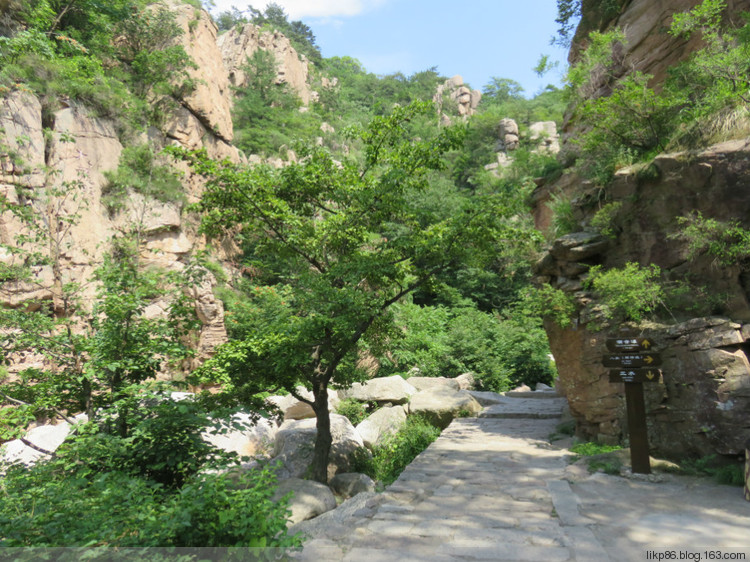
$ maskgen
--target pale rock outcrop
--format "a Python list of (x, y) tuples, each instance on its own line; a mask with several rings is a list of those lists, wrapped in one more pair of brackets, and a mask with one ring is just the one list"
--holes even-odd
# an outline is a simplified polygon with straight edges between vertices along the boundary
[[(316, 418), (300, 420), (288, 420), (283, 423), (277, 432), (274, 452), (273, 462), (280, 462), (281, 466), (277, 470), (278, 478), (294, 478), (307, 476), (313, 457), (314, 445), (317, 433), (316, 424)], [(364, 443), (352, 424), (346, 417), (336, 414), (330, 414), (332, 441), (328, 469), (328, 479), (332, 478), (337, 473), (350, 471), (350, 457), (356, 450), (364, 448)]]
[(417, 389), (411, 385), (399, 375), (395, 375), (388, 377), (383, 377), (371, 379), (363, 383), (354, 383), (349, 389), (342, 391), (341, 396), (345, 398), (357, 400), (363, 402), (379, 402), (383, 403), (388, 402), (395, 404), (403, 404), (408, 402), (410, 396), (416, 393)]
[[(315, 413), (311, 406), (305, 402), (300, 401), (290, 394), (283, 396), (271, 396), (265, 400), (279, 409), (282, 413), (284, 420), (295, 420), (311, 418), (315, 418)], [(327, 389), (328, 397), (328, 407), (331, 412), (335, 411), (340, 402), (338, 394), (335, 390)], [(301, 386), (297, 386), (295, 390), (299, 395), (313, 402), (314, 398), (312, 391), (308, 390)]]
[(240, 88), (247, 85), (247, 78), (243, 68), (248, 58), (257, 50), (265, 50), (273, 54), (278, 65), (276, 82), (280, 84), (285, 83), (299, 96), (303, 104), (307, 105), (317, 96), (308, 86), (309, 64), (305, 56), (297, 53), (288, 38), (277, 31), (264, 31), (258, 26), (249, 23), (234, 28), (219, 36), (217, 43), (220, 50), (232, 85)]
[(510, 118), (504, 118), (499, 121), (497, 128), (498, 136), (498, 141), (496, 149), (497, 152), (508, 152), (518, 149), (519, 145), (519, 129), (516, 121)]
[(360, 435), (365, 446), (371, 449), (387, 436), (395, 434), (406, 422), (407, 416), (404, 406), (399, 405), (391, 407), (384, 407), (377, 410), (356, 426), (356, 431)]
[(371, 492), (375, 492), (375, 482), (367, 475), (359, 473), (340, 473), (333, 477), (329, 482), (329, 486), (334, 493), (345, 498), (350, 498), (358, 494)]
[(409, 415), (422, 415), (435, 425), (443, 429), (447, 427), (453, 419), (464, 415), (475, 416), (482, 410), (482, 405), (466, 391), (456, 391), (449, 388), (437, 387), (429, 390), (422, 391), (412, 396), (409, 406)]
[(473, 390), (475, 387), (475, 377), (472, 372), (468, 372), (460, 375), (454, 379), (458, 382), (460, 390)]
[[(20, 439), (11, 440), (0, 447), (0, 466), (18, 463), (30, 466), (41, 460), (49, 458), (49, 454), (44, 452), (54, 453), (70, 434), (71, 424), (66, 421), (55, 424), (40, 425), (27, 431), (23, 439), (34, 446), (28, 445)], [(76, 422), (85, 422), (88, 418), (83, 414), (79, 414), (72, 419)]]
[(203, 432), (203, 439), (212, 445), (224, 451), (236, 453), (240, 456), (267, 456), (272, 449), (278, 427), (272, 422), (264, 418), (256, 419), (256, 417), (246, 413), (240, 412), (233, 415), (229, 422), (216, 429), (210, 429)]
[(481, 98), (481, 93), (477, 90), (472, 90), (464, 84), (463, 78), (459, 75), (456, 75), (439, 85), (433, 99), (438, 109), (441, 120), (445, 123), (450, 123), (452, 115), (457, 115), (464, 120), (475, 113)]
[(444, 386), (458, 390), (460, 389), (460, 384), (455, 378), (439, 377), (426, 377), (412, 376), (405, 380), (419, 391), (428, 389), (439, 386)]
[(291, 513), (288, 520), (290, 524), (296, 524), (336, 508), (336, 500), (330, 489), (325, 485), (318, 482), (296, 478), (280, 480), (272, 498), (275, 502), (291, 492), (292, 496), (288, 503)]
[(26, 187), (41, 187), (45, 180), (44, 166), (45, 162), (45, 143), (42, 124), (42, 107), (38, 99), (30, 93), (18, 90), (8, 93), (0, 103), (0, 131), (2, 135), (0, 142), (0, 184), (8, 184)]
[(529, 140), (538, 142), (538, 146), (535, 151), (544, 152), (551, 154), (556, 154), (560, 152), (559, 136), (557, 130), (557, 124), (553, 121), (533, 122), (529, 127)]
[(229, 143), (233, 137), (229, 76), (227, 70), (222, 63), (222, 55), (217, 45), (217, 26), (206, 11), (177, 0), (165, 0), (164, 4), (175, 14), (176, 22), (182, 29), (184, 33), (177, 39), (198, 68), (187, 68), (189, 76), (195, 81), (195, 89), (182, 100), (184, 105), (198, 120), (202, 126), (223, 141)]

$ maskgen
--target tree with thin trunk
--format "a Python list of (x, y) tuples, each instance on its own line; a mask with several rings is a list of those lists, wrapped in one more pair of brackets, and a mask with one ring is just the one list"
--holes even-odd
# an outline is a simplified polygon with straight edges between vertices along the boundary
[[(424, 124), (435, 119), (433, 105), (417, 101), (407, 107), (395, 107), (389, 116), (375, 118), (360, 134), (362, 157), (337, 163), (326, 149), (313, 146), (302, 151), (300, 160), (281, 169), (211, 161), (203, 154), (176, 151), (208, 180), (200, 205), (203, 232), (214, 237), (232, 237), (244, 249), (245, 270), (259, 273), (266, 281), (247, 280), (246, 300), (251, 304), (252, 328), (238, 330), (197, 373), (202, 379), (222, 382), (225, 396), (247, 404), (259, 391), (285, 389), (315, 410), (317, 431), (311, 477), (325, 483), (332, 440), (328, 396), (328, 387), (344, 387), (367, 376), (356, 368), (359, 346), (385, 344), (393, 327), (391, 305), (434, 281), (435, 277), (468, 266), (480, 266), (492, 257), (499, 239), (508, 233), (507, 212), (498, 196), (490, 194), (464, 197), (461, 209), (448, 213), (438, 205), (424, 205), (424, 193), (429, 190), (431, 173), (445, 166), (444, 153), (461, 145), (464, 127), (430, 128)], [(312, 391), (312, 400), (298, 392), (298, 384)], [(411, 130), (414, 123), (421, 123), (420, 138)]]

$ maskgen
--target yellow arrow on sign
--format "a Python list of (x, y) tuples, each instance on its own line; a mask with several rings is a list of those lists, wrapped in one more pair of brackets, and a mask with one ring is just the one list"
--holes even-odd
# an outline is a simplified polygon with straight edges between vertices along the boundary
[(646, 375), (649, 380), (654, 380), (652, 379), (656, 376), (655, 375), (652, 371), (649, 370)]
[(647, 349), (650, 348), (651, 344), (650, 340), (644, 339), (642, 343), (642, 346)]
[(647, 364), (651, 364), (654, 360), (652, 356), (647, 356), (644, 358), (644, 362)]

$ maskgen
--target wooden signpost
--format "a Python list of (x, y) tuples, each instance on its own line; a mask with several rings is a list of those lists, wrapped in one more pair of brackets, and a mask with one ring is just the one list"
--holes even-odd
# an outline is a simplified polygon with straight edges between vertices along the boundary
[(647, 338), (631, 338), (608, 338), (606, 342), (607, 349), (614, 353), (605, 355), (602, 360), (603, 366), (613, 368), (609, 374), (609, 382), (623, 383), (625, 387), (626, 407), (630, 441), (631, 463), (633, 472), (647, 474), (651, 473), (650, 466), (643, 383), (658, 382), (662, 374), (660, 370), (653, 368), (661, 364), (661, 357), (651, 351), (652, 344)]

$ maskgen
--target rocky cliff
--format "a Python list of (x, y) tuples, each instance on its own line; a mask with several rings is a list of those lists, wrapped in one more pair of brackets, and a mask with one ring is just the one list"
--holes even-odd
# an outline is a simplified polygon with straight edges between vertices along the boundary
[[(556, 181), (539, 188), (535, 193), (534, 214), (537, 227), (550, 234), (553, 229), (552, 193), (571, 202), (575, 220), (582, 230), (555, 240), (537, 265), (538, 279), (572, 295), (579, 309), (571, 327), (563, 328), (548, 320), (546, 327), (559, 372), (560, 384), (568, 399), (581, 437), (608, 443), (620, 442), (628, 435), (622, 384), (609, 383), (608, 369), (601, 365), (607, 336), (642, 335), (655, 342), (663, 357), (663, 378), (656, 384), (645, 384), (649, 438), (652, 450), (675, 457), (715, 454), (740, 455), (750, 434), (750, 365), (747, 354), (750, 349), (750, 282), (741, 264), (721, 265), (712, 255), (691, 256), (678, 219), (698, 210), (704, 216), (721, 221), (739, 220), (747, 228), (750, 214), (750, 141), (738, 139), (699, 150), (657, 156), (649, 165), (622, 169), (607, 187), (596, 186), (569, 171)], [(693, 289), (680, 301), (670, 303), (672, 317), (663, 324), (602, 325), (594, 296), (584, 285), (591, 266), (602, 265), (605, 269), (622, 267), (629, 262), (659, 265), (668, 284), (689, 283)], [(695, 3), (678, 0), (650, 1), (626, 1), (620, 14), (599, 26), (620, 25), (628, 37), (625, 56), (629, 67), (653, 74), (656, 88), (670, 66), (686, 57), (696, 45), (668, 36), (665, 31), (673, 13), (691, 8)], [(605, 204), (614, 204), (607, 236), (601, 235), (591, 220)], [(730, 18), (750, 8), (750, 2), (730, 2)], [(584, 39), (580, 29), (572, 57)], [(566, 138), (575, 137), (575, 128), (569, 127)]]
[[(162, 202), (131, 191), (123, 208), (113, 213), (104, 206), (103, 193), (108, 182), (104, 173), (117, 169), (124, 142), (114, 122), (94, 116), (85, 106), (63, 101), (62, 107), (49, 114), (33, 94), (19, 88), (0, 100), (0, 145), (5, 153), (0, 170), (0, 193), (10, 201), (31, 206), (48, 223), (58, 254), (55, 259), (60, 275), (53, 274), (53, 266), (38, 266), (32, 282), (6, 283), (0, 287), (0, 306), (16, 307), (33, 300), (56, 300), (61, 298), (58, 283), (72, 281), (85, 287), (83, 298), (91, 298), (95, 290), (89, 280), (107, 248), (106, 242), (114, 235), (137, 224), (144, 242), (143, 259), (168, 270), (184, 268), (188, 258), (205, 244), (196, 233), (195, 220), (186, 215), (181, 202)], [(212, 157), (238, 160), (239, 154), (232, 144), (231, 96), (228, 73), (217, 45), (217, 29), (207, 13), (182, 3), (168, 3), (184, 33), (178, 39), (197, 65), (190, 72), (196, 86), (188, 95), (172, 104), (159, 129), (152, 127), (138, 138), (128, 140), (132, 145), (147, 142), (158, 149), (172, 143), (190, 149), (205, 148)], [(212, 294), (212, 278), (208, 274), (201, 286), (186, 288), (196, 299), (196, 310), (203, 324), (199, 340), (199, 355), (204, 355), (226, 338), (222, 304)], [(24, 228), (9, 212), (0, 215), (0, 241), (11, 246)], [(182, 182), (188, 201), (196, 201), (201, 191), (201, 180), (183, 168)], [(10, 265), (16, 257), (6, 252), (0, 254), (0, 260)], [(70, 226), (56, 228), (53, 218), (70, 222)]]

